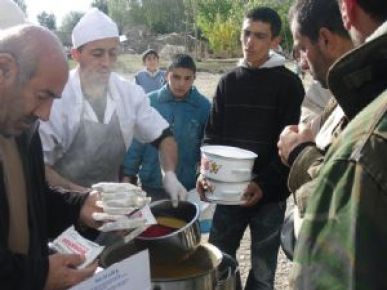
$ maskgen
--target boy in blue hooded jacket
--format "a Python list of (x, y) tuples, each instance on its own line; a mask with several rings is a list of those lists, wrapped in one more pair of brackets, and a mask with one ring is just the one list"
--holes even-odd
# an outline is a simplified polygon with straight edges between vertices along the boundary
[[(204, 128), (208, 118), (211, 105), (207, 98), (202, 95), (193, 85), (196, 74), (196, 66), (193, 59), (188, 54), (175, 54), (167, 72), (167, 84), (160, 89), (152, 92), (148, 94), (152, 106), (169, 122), (178, 146), (178, 165), (176, 171), (177, 177), (187, 190), (195, 188), (196, 180), (196, 174), (200, 159), (200, 147), (204, 132)], [(154, 147), (149, 144), (144, 144), (134, 141), (128, 151), (123, 163), (123, 168), (124, 180), (137, 184), (137, 175), (139, 176), (142, 187), (154, 200), (170, 198), (164, 190), (162, 184), (162, 174), (160, 168), (158, 151)]]

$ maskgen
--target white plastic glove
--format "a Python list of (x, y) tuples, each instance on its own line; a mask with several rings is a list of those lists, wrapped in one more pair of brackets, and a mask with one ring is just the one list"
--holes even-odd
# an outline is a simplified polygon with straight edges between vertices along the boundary
[(162, 180), (164, 188), (171, 198), (173, 206), (176, 207), (178, 206), (178, 201), (181, 200), (186, 200), (188, 195), (187, 191), (185, 188), (178, 180), (175, 173), (172, 171), (166, 171)]

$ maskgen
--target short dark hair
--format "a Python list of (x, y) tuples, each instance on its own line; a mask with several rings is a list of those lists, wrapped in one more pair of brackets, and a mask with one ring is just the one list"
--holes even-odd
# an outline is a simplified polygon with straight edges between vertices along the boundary
[[(59, 51), (63, 51), (62, 45), (56, 35), (44, 27), (30, 24), (24, 24), (11, 27), (0, 32), (0, 53), (5, 53), (10, 54), (14, 58), (18, 68), (17, 83), (20, 87), (30, 80), (36, 75), (40, 59), (45, 57), (44, 52), (42, 52), (43, 47), (38, 40), (44, 35), (50, 38), (52, 43), (52, 46)], [(63, 52), (63, 54), (63, 60), (65, 57)]]
[(387, 1), (385, 0), (357, 0), (358, 5), (367, 13), (377, 21), (381, 23), (386, 21), (387, 19)]
[(297, 0), (290, 9), (289, 16), (290, 23), (295, 20), (299, 27), (299, 32), (303, 35), (309, 38), (312, 42), (316, 42), (319, 37), (319, 31), (323, 27), (340, 36), (349, 39), (350, 37), (343, 24), (342, 18), (337, 0)]
[(155, 57), (159, 59), (159, 56), (156, 50), (152, 49), (148, 49), (142, 53), (142, 60), (144, 63), (147, 56), (153, 54)]
[(272, 37), (275, 37), (280, 35), (281, 30), (282, 22), (280, 17), (276, 11), (268, 7), (256, 7), (252, 9), (248, 11), (247, 11), (244, 18), (249, 19), (253, 21), (259, 21), (270, 24), (271, 28)]
[(177, 68), (185, 68), (190, 70), (196, 73), (196, 65), (193, 59), (190, 55), (186, 54), (176, 54), (172, 56), (170, 66), (169, 64), (168, 71), (170, 71)]

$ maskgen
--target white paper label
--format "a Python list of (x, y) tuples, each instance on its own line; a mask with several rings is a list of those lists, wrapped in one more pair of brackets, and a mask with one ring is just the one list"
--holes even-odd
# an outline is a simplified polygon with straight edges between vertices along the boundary
[(71, 226), (61, 234), (54, 240), (52, 244), (54, 248), (58, 253), (65, 254), (76, 254), (80, 255), (85, 256), (85, 261), (77, 268), (81, 269), (87, 266), (93, 262), (102, 251), (104, 247), (97, 244), (84, 238), (75, 230), (74, 226)]
[(145, 250), (109, 267), (103, 271), (98, 273), (87, 280), (71, 288), (71, 290), (146, 290), (150, 290), (151, 288), (150, 268), (149, 261), (149, 255), (147, 250)]

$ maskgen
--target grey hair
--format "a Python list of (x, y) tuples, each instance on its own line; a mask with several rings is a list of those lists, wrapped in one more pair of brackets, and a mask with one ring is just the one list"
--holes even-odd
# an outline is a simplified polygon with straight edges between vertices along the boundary
[(29, 24), (25, 25), (18, 25), (0, 32), (0, 53), (6, 53), (11, 55), (15, 60), (18, 70), (17, 81), (18, 85), (23, 85), (34, 77), (38, 68), (39, 61), (44, 55), (45, 46), (44, 48), (39, 40), (41, 35), (49, 33), (54, 40), (54, 46), (59, 46), (63, 52), (63, 49), (57, 37), (51, 32), (45, 28), (38, 26)]

